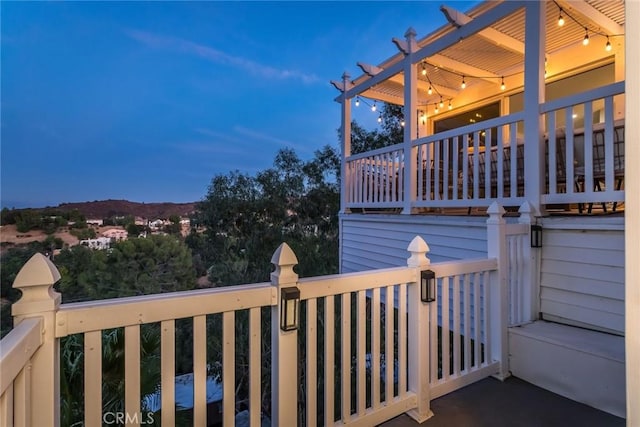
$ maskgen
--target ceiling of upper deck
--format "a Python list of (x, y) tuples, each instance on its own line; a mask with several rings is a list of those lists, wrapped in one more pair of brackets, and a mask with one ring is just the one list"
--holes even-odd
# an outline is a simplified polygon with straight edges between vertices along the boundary
[[(514, 13), (495, 23), (490, 27), (447, 48), (418, 66), (418, 104), (428, 106), (438, 102), (442, 98), (446, 103), (460, 94), (463, 77), (467, 88), (482, 92), (499, 93), (502, 80), (509, 87), (521, 86), (523, 82), (525, 30), (525, 9), (520, 9)], [(613, 52), (604, 53), (608, 35), (612, 45), (624, 41), (620, 35), (624, 33), (624, 2), (620, 0), (588, 0), (584, 1), (552, 0), (546, 2), (546, 35), (545, 48), (549, 78), (580, 66), (613, 54)], [(403, 74), (400, 74), (364, 92), (364, 96), (399, 104), (403, 104)], [(423, 47), (438, 37), (455, 30), (455, 26), (450, 23), (418, 42), (419, 47)], [(489, 3), (483, 3), (465, 15), (461, 11), (462, 20), (473, 19), (494, 6)], [(381, 69), (401, 59), (399, 54), (382, 64)], [(586, 31), (589, 35), (590, 47), (582, 46)], [(356, 79), (356, 84), (369, 78), (366, 74)], [(561, 13), (565, 21), (563, 27), (557, 24)], [(432, 95), (428, 94), (428, 88), (432, 86)], [(426, 68), (426, 77), (421, 71)], [(601, 58), (594, 58), (594, 52)], [(442, 20), (447, 23), (444, 13)]]

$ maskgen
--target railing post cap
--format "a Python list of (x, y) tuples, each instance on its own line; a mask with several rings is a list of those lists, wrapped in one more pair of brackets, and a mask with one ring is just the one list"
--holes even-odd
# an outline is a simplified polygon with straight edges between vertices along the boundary
[(36, 253), (27, 261), (17, 274), (12, 287), (19, 289), (36, 286), (51, 285), (55, 284), (61, 277), (59, 272), (55, 265), (46, 257), (40, 253)]
[(410, 39), (415, 39), (416, 35), (417, 37), (417, 33), (416, 31), (413, 27), (409, 27), (404, 34), (405, 38)]
[(505, 213), (505, 209), (496, 201), (494, 201), (489, 207), (487, 210), (487, 213), (492, 216), (497, 215), (501, 216)]
[(271, 273), (271, 280), (273, 285), (277, 285), (285, 283), (293, 283), (297, 281), (298, 275), (293, 271), (293, 267), (299, 263), (295, 254), (286, 242), (283, 242), (276, 250), (271, 258), (271, 262), (275, 267), (275, 271)]
[(17, 302), (12, 305), (12, 314), (15, 316), (40, 312), (56, 309), (60, 303), (61, 295), (53, 289), (53, 286), (61, 277), (59, 272), (55, 265), (46, 257), (40, 253), (36, 253), (28, 260), (18, 273), (12, 287), (18, 289), (22, 292), (21, 298)]
[(519, 209), (520, 216), (519, 223), (531, 223), (534, 217), (540, 216), (539, 211), (530, 202), (526, 201), (522, 203)]
[(425, 256), (430, 250), (429, 246), (422, 237), (416, 236), (410, 243), (407, 249), (411, 254), (407, 261), (407, 265), (410, 267), (415, 267), (428, 266), (430, 263), (430, 259)]

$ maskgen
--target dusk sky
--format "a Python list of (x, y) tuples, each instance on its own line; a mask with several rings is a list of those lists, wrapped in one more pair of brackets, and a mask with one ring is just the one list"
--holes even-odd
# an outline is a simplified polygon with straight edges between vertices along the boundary
[[(356, 62), (378, 64), (398, 51), (390, 38), (403, 36), (409, 25), (416, 29), (419, 39), (447, 22), (439, 9), (441, 2), (1, 2), (1, 207), (39, 207), (61, 203), (123, 198), (135, 202), (190, 202), (202, 199), (213, 176), (236, 170), (252, 174), (271, 166), (277, 149), (290, 146), (304, 160), (327, 143), (338, 148), (337, 129), (340, 123), (340, 105), (333, 100), (340, 93), (329, 83), (348, 71), (354, 79), (361, 74)], [(375, 127), (374, 114), (362, 106), (354, 111), (355, 120)], [(463, 12), (477, 2), (447, 2)]]

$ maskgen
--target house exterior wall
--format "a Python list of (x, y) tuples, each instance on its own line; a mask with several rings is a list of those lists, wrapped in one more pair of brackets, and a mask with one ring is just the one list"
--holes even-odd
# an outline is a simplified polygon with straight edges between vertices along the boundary
[(624, 335), (624, 218), (572, 218), (543, 218), (543, 247), (541, 252), (540, 279), (540, 309), (543, 319), (617, 334)]
[(429, 244), (430, 251), (427, 255), (432, 262), (437, 262), (473, 258), (487, 257), (486, 217), (456, 217), (438, 216), (363, 214), (347, 214), (340, 217), (340, 268), (343, 273), (406, 265), (406, 246), (418, 234)]
[[(573, 217), (547, 217), (542, 219), (543, 231), (543, 245), (540, 255), (540, 311), (544, 319), (557, 322), (620, 335), (624, 335), (624, 217), (601, 217), (581, 218)], [(434, 262), (487, 257), (486, 217), (355, 214), (341, 216), (340, 266), (343, 273), (406, 265), (406, 244), (419, 234), (429, 245), (430, 250), (427, 256)], [(512, 223), (518, 218), (506, 218)]]

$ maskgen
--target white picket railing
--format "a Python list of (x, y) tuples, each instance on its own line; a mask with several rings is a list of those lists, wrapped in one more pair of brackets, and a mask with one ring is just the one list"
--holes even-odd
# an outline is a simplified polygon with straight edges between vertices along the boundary
[[(549, 130), (547, 152), (545, 161), (548, 180), (548, 188), (546, 193), (542, 195), (542, 201), (547, 204), (560, 203), (591, 203), (620, 202), (624, 201), (624, 190), (622, 186), (624, 178), (624, 121), (614, 121), (614, 97), (624, 93), (624, 81), (572, 96), (541, 104), (541, 111), (545, 118)], [(576, 128), (574, 122), (578, 112), (584, 118), (582, 127)], [(556, 168), (548, 166), (556, 164)]]
[[(533, 163), (525, 157), (525, 144), (545, 144), (545, 150), (540, 162), (544, 185), (539, 198), (543, 205), (576, 203), (587, 204), (613, 202), (617, 204), (624, 201), (624, 120), (614, 121), (614, 98), (625, 93), (623, 81), (579, 94), (540, 104), (540, 112), (548, 130), (542, 129), (539, 140), (523, 141), (525, 114), (520, 112), (472, 124), (411, 141), (411, 158), (405, 159), (404, 143), (346, 157), (346, 173), (342, 191), (346, 193), (345, 208), (361, 208), (382, 209), (406, 207), (407, 202), (413, 208), (488, 207), (494, 200), (505, 206), (520, 206), (526, 199), (525, 168)], [(412, 166), (411, 179), (405, 179), (405, 164)], [(574, 125), (577, 116), (586, 118), (581, 128)]]
[(3, 339), (0, 348), (0, 425), (4, 426), (17, 425), (31, 425), (31, 410), (28, 406), (30, 399), (31, 385), (32, 381), (31, 374), (31, 364), (32, 358), (42, 344), (42, 333), (43, 323), (42, 319), (34, 317), (21, 322)]
[[(418, 236), (409, 244), (407, 266), (373, 271), (300, 279), (294, 271), (298, 258), (285, 243), (280, 246), (271, 260), (276, 269), (267, 283), (59, 305), (59, 295), (51, 288), (60, 276), (51, 261), (38, 254), (24, 266), (14, 284), (24, 296), (14, 305), (17, 327), (2, 343), (2, 405), (5, 424), (28, 418), (26, 425), (59, 425), (59, 347), (61, 338), (82, 334), (84, 358), (84, 424), (90, 426), (103, 424), (103, 333), (118, 328), (124, 329), (124, 412), (131, 419), (144, 419), (146, 401), (141, 394), (141, 336), (146, 324), (160, 328), (160, 376), (161, 422), (169, 426), (176, 423), (175, 400), (176, 322), (190, 321), (193, 332), (193, 425), (207, 424), (208, 343), (212, 332), (207, 316), (221, 316), (221, 352), (222, 421), (225, 426), (234, 425), (238, 405), (237, 386), (236, 344), (238, 327), (248, 327), (248, 366), (242, 366), (243, 376), (249, 376), (247, 396), (242, 396), (242, 405), (249, 407), (250, 426), (261, 425), (261, 398), (265, 391), (261, 371), (265, 357), (271, 359), (271, 422), (275, 425), (376, 425), (405, 412), (420, 422), (431, 416), (429, 400), (489, 375), (506, 376), (508, 372), (506, 346), (508, 279), (509, 264), (508, 235), (526, 235), (526, 223), (508, 227), (503, 219), (504, 209), (494, 204), (487, 222), (489, 258), (430, 264), (427, 244)], [(298, 331), (280, 330), (281, 288), (298, 287), (304, 314)], [(437, 303), (422, 303), (419, 285), (421, 270), (433, 270), (439, 283)], [(271, 311), (271, 349), (264, 349), (261, 337), (268, 329), (260, 317), (263, 310)]]

